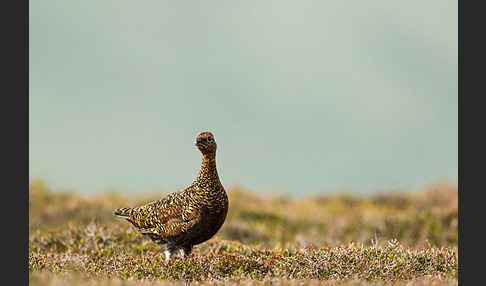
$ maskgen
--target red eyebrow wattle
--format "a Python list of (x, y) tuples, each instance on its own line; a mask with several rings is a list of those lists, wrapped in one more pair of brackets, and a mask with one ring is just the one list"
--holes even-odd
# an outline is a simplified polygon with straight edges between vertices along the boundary
[(212, 135), (212, 134), (208, 132), (203, 132), (205, 133), (201, 133), (197, 136), (199, 137), (208, 138), (206, 137), (211, 137)]

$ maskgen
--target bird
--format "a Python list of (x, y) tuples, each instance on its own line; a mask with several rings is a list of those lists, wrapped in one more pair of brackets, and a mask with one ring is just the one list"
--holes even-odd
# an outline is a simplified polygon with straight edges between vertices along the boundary
[(183, 258), (187, 258), (191, 254), (193, 246), (207, 241), (217, 233), (224, 223), (228, 210), (228, 198), (225, 190), (219, 178), (216, 166), (216, 152), (217, 146), (213, 133), (205, 131), (196, 134), (195, 145), (202, 154), (202, 163), (196, 179), (187, 187), (179, 191), (171, 193), (159, 200), (134, 208), (118, 208), (113, 212), (116, 217), (125, 219), (138, 229), (142, 235), (148, 237), (156, 243), (166, 245), (165, 256), (166, 263), (179, 252)]

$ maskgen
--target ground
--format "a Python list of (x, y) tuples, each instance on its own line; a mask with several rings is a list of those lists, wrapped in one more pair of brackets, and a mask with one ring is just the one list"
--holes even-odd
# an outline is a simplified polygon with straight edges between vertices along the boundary
[(139, 205), (159, 198), (163, 195), (125, 196), (112, 192), (88, 197), (51, 189), (41, 180), (32, 181), (29, 193), (29, 281), (31, 285), (147, 285), (189, 284), (266, 285), (457, 285), (458, 268), (457, 229), (457, 188), (446, 185), (429, 186), (418, 192), (388, 192), (367, 196), (333, 195), (291, 198), (259, 194), (236, 186), (228, 188), (230, 206), (227, 220), (218, 234), (213, 239), (195, 247), (189, 259), (174, 259), (168, 263), (164, 262), (163, 247), (143, 237), (126, 221), (115, 218), (112, 214), (114, 208)]

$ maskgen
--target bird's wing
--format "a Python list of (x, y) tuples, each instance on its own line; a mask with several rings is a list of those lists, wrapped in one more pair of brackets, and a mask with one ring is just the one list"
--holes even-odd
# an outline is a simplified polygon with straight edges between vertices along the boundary
[(133, 224), (139, 228), (143, 234), (155, 234), (162, 237), (168, 237), (175, 236), (186, 231), (199, 221), (200, 217), (200, 213), (195, 205), (195, 202), (191, 200), (187, 193), (180, 192), (170, 194), (162, 200), (156, 201), (137, 208), (133, 209), (131, 220)]
[(151, 236), (154, 235), (156, 240), (162, 238), (166, 239), (177, 236), (182, 233), (186, 232), (192, 228), (199, 220), (199, 217), (197, 217), (186, 221), (179, 219), (172, 219), (165, 223), (156, 227), (141, 230), (142, 234)]

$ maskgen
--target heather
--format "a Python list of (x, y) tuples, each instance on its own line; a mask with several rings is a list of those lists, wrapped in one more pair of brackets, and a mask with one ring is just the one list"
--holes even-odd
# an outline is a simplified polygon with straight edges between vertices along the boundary
[(162, 251), (165, 248), (141, 236), (129, 223), (113, 217), (112, 212), (117, 207), (138, 205), (157, 199), (163, 195), (123, 195), (112, 192), (89, 196), (80, 196), (73, 193), (53, 190), (41, 180), (32, 181), (29, 192), (29, 280), (32, 285), (60, 284), (87, 285), (165, 285), (169, 284), (282, 285), (409, 285), (457, 285), (457, 242), (457, 187), (446, 185), (427, 186), (420, 191), (386, 192), (365, 196), (342, 194), (306, 196), (293, 198), (260, 193), (237, 186), (227, 188), (230, 205), (227, 220), (217, 235), (206, 243), (196, 246), (191, 257), (185, 260), (175, 259), (166, 264)]

